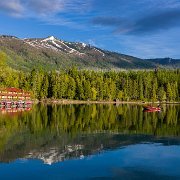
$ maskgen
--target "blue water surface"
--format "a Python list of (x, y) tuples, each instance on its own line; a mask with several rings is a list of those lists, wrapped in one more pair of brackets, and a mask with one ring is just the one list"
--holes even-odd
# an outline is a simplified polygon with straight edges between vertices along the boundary
[(154, 144), (151, 143), (147, 144), (138, 144), (116, 149), (115, 150), (103, 151), (98, 154), (89, 156), (82, 159), (77, 159), (69, 160), (48, 165), (39, 160), (27, 159), (19, 159), (11, 163), (0, 163), (0, 179), (68, 179), (133, 179), (180, 179), (180, 146), (172, 145), (174, 146), (164, 146), (161, 144)]

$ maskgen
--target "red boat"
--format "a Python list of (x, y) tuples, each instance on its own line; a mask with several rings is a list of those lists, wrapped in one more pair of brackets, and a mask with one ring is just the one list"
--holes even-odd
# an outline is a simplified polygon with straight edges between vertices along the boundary
[(146, 106), (144, 108), (144, 112), (160, 112), (161, 110), (161, 108), (160, 107)]

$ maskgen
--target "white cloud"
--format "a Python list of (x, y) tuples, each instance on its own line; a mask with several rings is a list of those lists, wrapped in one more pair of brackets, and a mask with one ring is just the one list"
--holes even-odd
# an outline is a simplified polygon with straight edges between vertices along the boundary
[(60, 25), (61, 24), (63, 25), (65, 24), (64, 20), (60, 20), (62, 19), (54, 20), (58, 18), (55, 18), (56, 14), (63, 11), (64, 9), (64, 1), (66, 0), (7, 0), (5, 1), (0, 1), (0, 11), (10, 16), (17, 18), (33, 18), (39, 20), (39, 21), (49, 23), (52, 19), (53, 21), (58, 21)]
[(28, 2), (27, 0), (26, 7), (27, 11), (30, 10), (32, 12), (41, 16), (46, 16), (55, 14), (64, 10), (65, 6), (65, 0), (37, 0), (39, 1), (35, 0), (29, 0)]
[(9, 15), (17, 17), (21, 16), (24, 12), (25, 9), (21, 1), (22, 0), (7, 0), (9, 1), (5, 0), (7, 1), (0, 1), (0, 10), (4, 12), (9, 14)]
[[(129, 54), (137, 57), (144, 58), (159, 58), (168, 57), (175, 58), (179, 56), (178, 52), (176, 47), (179, 47), (180, 45), (179, 40), (177, 37), (177, 29), (173, 29), (166, 32), (162, 32), (156, 35), (146, 36), (126, 36), (128, 35), (122, 36), (114, 36), (118, 39), (117, 40), (122, 47), (124, 47), (124, 49), (123, 53), (125, 54)], [(118, 49), (118, 51), (121, 51), (121, 49)], [(171, 34), (171, 36), (168, 35)]]
[(13, 16), (16, 14), (27, 17), (36, 15), (43, 16), (52, 16), (59, 13), (66, 12), (72, 12), (81, 13), (88, 10), (91, 6), (91, 4), (92, 0), (86, 0), (86, 2), (84, 2), (81, 0), (9, 0), (3, 1), (1, 0), (0, 5), (0, 11), (2, 11), (12, 16)]
[(18, 18), (33, 18), (38, 20), (46, 24), (57, 25), (63, 25), (70, 26), (79, 27), (79, 25), (71, 19), (67, 17), (64, 16), (64, 14), (82, 14), (88, 11), (91, 7), (91, 2), (94, 0), (86, 0), (85, 2), (81, 0), (0, 0), (0, 12), (2, 12), (10, 16)]

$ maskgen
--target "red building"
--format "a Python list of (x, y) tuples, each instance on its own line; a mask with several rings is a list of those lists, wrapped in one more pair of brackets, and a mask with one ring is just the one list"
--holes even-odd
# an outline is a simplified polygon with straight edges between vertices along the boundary
[(10, 88), (0, 88), (0, 100), (29, 100), (31, 99), (31, 95), (30, 92), (24, 91), (24, 90), (12, 87)]

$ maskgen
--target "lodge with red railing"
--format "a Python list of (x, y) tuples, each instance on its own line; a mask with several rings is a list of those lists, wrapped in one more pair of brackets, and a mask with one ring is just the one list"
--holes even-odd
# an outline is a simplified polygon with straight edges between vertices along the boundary
[(24, 90), (12, 87), (10, 88), (0, 88), (0, 100), (29, 100), (31, 99), (31, 95), (30, 92), (24, 91)]

